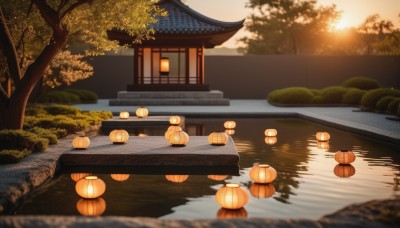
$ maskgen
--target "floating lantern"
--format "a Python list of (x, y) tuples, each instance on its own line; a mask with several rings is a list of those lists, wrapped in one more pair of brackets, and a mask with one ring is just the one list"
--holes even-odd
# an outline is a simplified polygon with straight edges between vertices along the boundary
[(217, 213), (217, 218), (223, 219), (238, 218), (247, 218), (248, 214), (246, 210), (244, 208), (236, 209), (230, 209), (220, 208)]
[(269, 145), (274, 145), (277, 141), (277, 137), (273, 136), (266, 136), (265, 139), (265, 143)]
[(317, 144), (317, 148), (320, 149), (329, 149), (329, 142), (325, 141), (318, 141)]
[(140, 107), (136, 109), (136, 116), (139, 118), (146, 118), (148, 116), (149, 112), (147, 108), (143, 107)]
[(228, 209), (237, 209), (241, 208), (248, 202), (248, 198), (249, 198), (248, 194), (243, 188), (238, 185), (240, 184), (226, 184), (226, 185), (218, 190), (216, 194), (216, 200), (219, 205), (223, 208)]
[(317, 132), (316, 135), (316, 139), (319, 141), (324, 142), (329, 141), (330, 137), (330, 134), (326, 132)]
[(226, 133), (222, 132), (213, 132), (208, 136), (208, 140), (210, 144), (215, 145), (224, 145), (228, 142), (229, 138), (229, 137)]
[(170, 126), (165, 133), (165, 137), (168, 142), (169, 138), (169, 137), (172, 132), (177, 131), (182, 131), (182, 128), (178, 126)]
[(265, 136), (272, 137), (278, 136), (277, 135), (277, 130), (275, 129), (266, 129), (264, 133), (265, 133)]
[(170, 124), (173, 125), (179, 125), (181, 122), (181, 117), (179, 116), (171, 116), (169, 119)]
[(99, 197), (95, 199), (81, 199), (78, 201), (76, 206), (78, 211), (81, 215), (88, 216), (99, 216), (103, 214), (105, 212), (106, 208), (106, 203), (104, 199), (100, 197)]
[(172, 131), (174, 132), (170, 133), (168, 140), (172, 147), (173, 146), (184, 146), (188, 143), (189, 139), (189, 137), (187, 133), (183, 131)]
[(163, 58), (160, 58), (160, 75), (167, 76), (169, 75), (170, 69), (170, 63), (169, 58), (165, 57), (161, 57)]
[(129, 112), (127, 111), (121, 111), (119, 115), (119, 118), (122, 119), (128, 119), (129, 117)]
[(130, 175), (128, 174), (111, 174), (111, 178), (116, 181), (122, 182), (127, 180), (128, 179)]
[(129, 138), (129, 135), (127, 131), (123, 130), (114, 130), (110, 132), (109, 137), (111, 141), (115, 144), (123, 144), (127, 142)]
[(106, 186), (103, 180), (100, 179), (96, 176), (88, 176), (83, 179), (79, 180), (76, 184), (75, 189), (78, 195), (84, 198), (90, 198), (88, 199), (96, 198), (100, 196), (105, 193)]
[(237, 126), (236, 125), (235, 121), (227, 121), (224, 123), (224, 127), (227, 129), (233, 129)]
[(84, 136), (78, 136), (73, 139), (72, 144), (73, 148), (79, 150), (87, 149), (89, 147), (90, 143), (90, 139), (88, 137)]
[(256, 183), (267, 184), (265, 183), (270, 183), (276, 179), (277, 175), (277, 173), (275, 169), (269, 165), (265, 164), (259, 164), (257, 165), (252, 167), (249, 174), (252, 181)]
[(208, 175), (208, 178), (212, 180), (219, 181), (225, 180), (228, 176), (229, 175)]
[(267, 198), (272, 197), (275, 193), (275, 188), (273, 184), (261, 184), (253, 183), (250, 187), (250, 193), (253, 197), (260, 198)]
[(355, 161), (356, 157), (354, 153), (352, 151), (344, 150), (340, 150), (342, 151), (337, 151), (334, 156), (335, 160), (340, 164), (344, 165), (349, 164)]
[(233, 129), (227, 129), (226, 128), (225, 133), (231, 136), (235, 134), (235, 130)]
[(345, 165), (337, 164), (334, 169), (334, 174), (339, 177), (345, 178), (353, 176), (355, 173), (355, 168), (351, 165)]
[(76, 182), (86, 177), (86, 176), (90, 176), (92, 174), (88, 173), (71, 173), (70, 177), (71, 177), (72, 180)]
[(176, 183), (182, 183), (186, 181), (189, 177), (189, 175), (166, 175), (165, 177), (168, 181)]

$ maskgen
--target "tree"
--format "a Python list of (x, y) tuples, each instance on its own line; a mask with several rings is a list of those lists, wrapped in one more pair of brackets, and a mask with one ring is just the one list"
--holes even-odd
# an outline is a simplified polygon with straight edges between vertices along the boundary
[[(117, 41), (110, 41), (107, 37), (107, 31), (114, 29), (123, 30), (135, 38), (134, 42), (139, 42), (144, 39), (150, 38), (154, 32), (148, 25), (157, 21), (157, 16), (163, 15), (167, 13), (154, 4), (157, 0), (30, 0), (20, 0), (16, 1), (0, 0), (0, 63), (8, 65), (6, 70), (1, 72), (8, 79), (6, 84), (11, 84), (12, 91), (7, 91), (1, 83), (0, 88), (0, 129), (22, 129), (25, 109), (30, 94), (37, 83), (44, 75), (50, 64), (64, 47), (72, 36), (88, 44), (90, 48), (86, 52), (90, 54), (101, 54), (106, 51), (115, 50), (118, 46)], [(32, 62), (23, 70), (26, 59), (26, 52), (32, 57)]]
[(241, 51), (248, 54), (291, 54), (314, 53), (319, 47), (319, 42), (324, 33), (328, 32), (330, 25), (337, 19), (340, 14), (336, 9), (335, 5), (327, 7), (316, 7), (316, 0), (305, 1), (295, 0), (250, 0), (246, 6), (252, 8), (256, 11), (250, 15), (250, 21), (246, 26), (247, 30), (254, 34), (250, 37), (246, 37), (240, 40), (246, 45)]

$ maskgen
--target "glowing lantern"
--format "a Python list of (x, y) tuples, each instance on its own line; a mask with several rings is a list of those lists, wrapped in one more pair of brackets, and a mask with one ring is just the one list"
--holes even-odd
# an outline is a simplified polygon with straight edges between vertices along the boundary
[(182, 183), (186, 181), (189, 177), (189, 175), (166, 175), (165, 177), (168, 181), (176, 183)]
[(250, 194), (255, 197), (260, 198), (267, 198), (272, 197), (275, 193), (275, 188), (273, 184), (259, 184), (253, 183), (250, 187)]
[(238, 209), (243, 207), (248, 201), (249, 196), (247, 192), (237, 184), (226, 184), (226, 185), (218, 190), (216, 194), (216, 200), (219, 205), (223, 208), (228, 209)]
[(231, 129), (227, 129), (226, 128), (225, 133), (231, 136), (235, 134), (235, 130)]
[(90, 143), (90, 139), (88, 137), (84, 136), (78, 136), (74, 138), (72, 142), (72, 145), (74, 149), (87, 149), (89, 147)]
[(173, 125), (179, 125), (181, 122), (181, 117), (179, 116), (171, 116), (169, 119), (170, 124)]
[(342, 151), (337, 151), (334, 156), (335, 160), (340, 164), (344, 165), (349, 164), (355, 161), (356, 157), (354, 153), (352, 151), (344, 150), (340, 150)]
[(86, 178), (84, 177), (92, 175), (89, 173), (71, 173), (71, 175), (70, 176), (72, 180), (76, 182), (80, 180), (81, 179)]
[(160, 75), (167, 76), (169, 75), (170, 67), (170, 63), (169, 58), (165, 57), (161, 57), (163, 58), (160, 58)]
[(244, 208), (236, 209), (230, 209), (220, 208), (217, 213), (217, 218), (223, 219), (238, 218), (247, 218), (248, 214), (246, 210)]
[(75, 189), (78, 195), (84, 198), (96, 198), (100, 196), (105, 192), (106, 186), (103, 180), (100, 179), (96, 176), (88, 176), (83, 179), (79, 180), (76, 184)]
[(149, 112), (147, 108), (143, 107), (140, 107), (136, 109), (136, 116), (139, 118), (146, 118), (148, 116)]
[(129, 117), (129, 112), (127, 111), (121, 111), (119, 115), (120, 119), (128, 119)]
[(229, 137), (226, 133), (222, 132), (213, 132), (208, 136), (208, 140), (210, 144), (215, 145), (224, 145), (228, 142), (229, 138)]
[(317, 132), (316, 135), (316, 139), (319, 141), (324, 142), (329, 141), (330, 137), (330, 134), (326, 132)]
[(272, 137), (278, 136), (277, 135), (277, 130), (275, 129), (266, 129), (264, 133), (265, 133), (265, 136)]
[(224, 127), (227, 129), (233, 129), (237, 126), (236, 125), (235, 121), (227, 121), (224, 123)]
[(127, 131), (123, 130), (114, 130), (110, 132), (109, 137), (111, 141), (115, 144), (123, 144), (127, 142), (129, 138), (129, 135)]
[(177, 131), (182, 131), (182, 128), (178, 126), (170, 126), (165, 133), (165, 137), (168, 142), (169, 138), (169, 137), (172, 132)]
[(252, 181), (253, 181), (256, 183), (262, 183), (260, 184), (270, 183), (276, 179), (277, 175), (277, 174), (276, 170), (272, 167), (266, 164), (258, 164), (257, 166), (253, 166), (251, 169), (249, 174)]
[(130, 175), (128, 174), (111, 174), (111, 177), (112, 179), (120, 182), (125, 181), (128, 179)]
[(172, 147), (173, 146), (184, 146), (188, 143), (189, 139), (189, 137), (187, 133), (183, 131), (172, 131), (174, 132), (170, 133), (168, 140)]
[(277, 141), (277, 137), (273, 136), (269, 136), (265, 137), (265, 143), (269, 145), (274, 145)]
[(88, 216), (99, 216), (103, 214), (105, 212), (106, 208), (106, 203), (104, 199), (100, 197), (99, 197), (95, 199), (81, 199), (78, 201), (76, 206), (78, 211), (81, 215)]
[(317, 144), (317, 148), (320, 149), (329, 149), (329, 143), (325, 141), (326, 142), (322, 141), (318, 141)]
[(355, 168), (351, 165), (345, 165), (337, 164), (334, 169), (334, 173), (336, 176), (345, 178), (353, 176), (355, 173)]
[(212, 180), (219, 181), (225, 180), (228, 176), (226, 175), (208, 175), (208, 178)]

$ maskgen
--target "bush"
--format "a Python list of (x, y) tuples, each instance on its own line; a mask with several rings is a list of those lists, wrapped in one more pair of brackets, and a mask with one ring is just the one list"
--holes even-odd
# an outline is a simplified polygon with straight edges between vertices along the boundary
[(270, 103), (271, 102), (286, 104), (309, 104), (312, 102), (313, 98), (313, 94), (309, 89), (302, 87), (288, 87), (290, 88), (278, 89), (280, 90), (275, 90), (269, 93), (267, 99)]
[(329, 104), (338, 104), (342, 102), (343, 95), (347, 92), (347, 89), (343, 87), (337, 86), (333, 86), (331, 87), (327, 87), (321, 90), (322, 103)]
[(48, 113), (52, 115), (75, 115), (81, 112), (81, 109), (67, 105), (53, 104), (51, 105), (43, 106), (43, 109)]
[(50, 145), (55, 144), (59, 143), (58, 142), (57, 138), (58, 138), (54, 130), (41, 128), (39, 127), (35, 127), (30, 129), (27, 131), (34, 133), (39, 136), (39, 137), (48, 139)]
[(82, 89), (67, 89), (63, 92), (71, 93), (76, 95), (79, 96), (81, 102), (84, 103), (97, 103), (98, 98), (97, 94), (91, 91)]
[(390, 102), (391, 102), (396, 98), (392, 96), (388, 96), (381, 98), (377, 103), (377, 111), (380, 112), (386, 112), (387, 109)]
[(387, 113), (392, 114), (396, 114), (397, 110), (397, 109), (399, 106), (400, 102), (400, 98), (396, 98), (388, 104)]
[(1, 130), (0, 133), (0, 150), (18, 150), (22, 151), (22, 150), (26, 149), (29, 151), (36, 152), (40, 152), (46, 150), (48, 146), (49, 142), (49, 140), (44, 138), (40, 138), (40, 137), (33, 133), (22, 130)]
[(42, 116), (47, 115), (47, 112), (44, 110), (42, 105), (34, 104), (29, 104), (26, 106), (25, 115), (32, 116)]
[(342, 103), (352, 105), (359, 105), (361, 101), (362, 97), (366, 92), (367, 91), (363, 90), (356, 88), (349, 88), (345, 94), (344, 94), (342, 99)]
[(58, 103), (69, 104), (80, 103), (80, 99), (77, 95), (70, 93), (59, 91), (53, 91), (45, 94), (40, 100), (40, 102), (45, 103)]
[(58, 137), (56, 138), (61, 138), (66, 136), (68, 133), (66, 129), (56, 128), (49, 128), (49, 130), (50, 130)]
[(321, 94), (321, 90), (317, 89), (310, 89), (310, 90), (314, 96), (320, 96)]
[(64, 129), (69, 133), (73, 133), (80, 130), (84, 129), (90, 125), (87, 121), (78, 119), (75, 120), (69, 117), (61, 115), (58, 116), (54, 116), (38, 117), (29, 116), (25, 118), (24, 124), (24, 128), (26, 129), (30, 129), (34, 127), (47, 128), (45, 129), (57, 128)]
[(380, 84), (375, 80), (370, 78), (364, 77), (352, 77), (342, 82), (341, 86), (346, 87), (351, 87), (360, 89), (365, 90), (369, 90), (373, 89), (380, 88)]
[(386, 96), (390, 96), (399, 97), (400, 95), (400, 91), (395, 89), (385, 88), (380, 88), (378, 89), (374, 89), (367, 92), (366, 92), (362, 98), (361, 103), (362, 107), (367, 110), (376, 110), (377, 108), (377, 102), (382, 98)]
[(21, 151), (15, 150), (1, 150), (0, 153), (0, 164), (7, 164), (16, 163), (20, 162), (23, 158), (29, 155), (31, 153), (27, 150), (23, 150)]

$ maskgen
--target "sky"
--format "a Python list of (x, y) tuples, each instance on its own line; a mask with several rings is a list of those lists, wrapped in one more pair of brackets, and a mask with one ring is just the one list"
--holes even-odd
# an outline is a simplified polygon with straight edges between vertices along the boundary
[[(400, 13), (400, 0), (317, 0), (318, 5), (324, 5), (326, 6), (334, 4), (336, 5), (338, 10), (342, 12), (342, 19), (337, 27), (338, 28), (342, 28), (360, 25), (368, 15), (379, 14), (383, 20), (390, 20), (394, 23), (396, 27), (400, 27), (400, 20), (398, 16)], [(251, 9), (245, 8), (245, 5), (248, 0), (186, 0), (186, 4), (190, 6), (193, 9), (207, 16), (223, 21), (238, 21), (246, 17), (251, 13)], [(223, 47), (236, 48), (238, 39), (246, 35), (245, 29), (241, 29), (238, 33), (222, 45)]]

